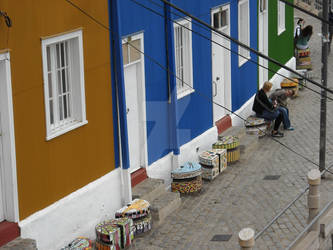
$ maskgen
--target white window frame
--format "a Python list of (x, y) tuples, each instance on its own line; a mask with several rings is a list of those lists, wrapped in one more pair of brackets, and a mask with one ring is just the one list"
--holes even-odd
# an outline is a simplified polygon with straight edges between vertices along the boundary
[[(88, 123), (86, 119), (86, 114), (84, 78), (84, 70), (83, 49), (82, 30), (78, 30), (76, 31), (48, 38), (42, 39), (42, 56), (43, 68), (44, 90), (44, 96), (46, 119), (46, 140), (50, 140), (56, 137), (75, 129)], [(48, 65), (47, 56), (47, 47), (63, 41), (69, 41), (69, 45), (68, 62), (70, 69), (68, 79), (71, 96), (71, 114), (69, 118), (59, 121), (57, 117), (59, 108), (54, 108), (53, 114), (54, 124), (51, 124), (50, 118), (49, 95)], [(52, 88), (54, 102), (58, 103), (57, 99), (59, 96), (54, 85), (57, 83), (55, 75), (55, 66), (53, 66), (51, 75), (52, 77)], [(52, 62), (55, 63), (55, 58)], [(75, 63), (73, 59), (75, 56)], [(54, 107), (56, 107), (55, 103)]]
[(277, 7), (278, 11), (277, 16), (278, 20), (277, 25), (278, 23), (278, 35), (279, 35), (285, 31), (285, 3), (281, 1), (278, 0), (278, 9)]
[[(250, 47), (250, 15), (249, 4), (249, 0), (242, 0), (238, 2), (238, 37), (239, 41), (246, 45)], [(239, 60), (239, 67), (243, 65), (245, 63), (251, 58), (250, 55), (250, 51), (240, 46), (238, 46)], [(241, 15), (240, 11), (243, 4), (247, 5), (247, 20), (245, 23), (246, 27), (242, 27), (241, 20), (242, 15)], [(248, 41), (243, 41), (245, 40), (241, 39), (244, 32), (243, 28), (247, 29), (248, 33), (247, 34), (248, 36), (246, 40)]]
[[(194, 92), (193, 83), (193, 71), (192, 50), (192, 22), (190, 18), (186, 18), (186, 19), (179, 20), (175, 22), (174, 23), (174, 43), (175, 61), (176, 75), (177, 95), (177, 99), (179, 99), (188, 95)], [(179, 59), (177, 56), (177, 45), (176, 28), (179, 28), (177, 27), (181, 27), (183, 31), (189, 32), (188, 41), (188, 45), (190, 46), (185, 48), (187, 51), (184, 52), (188, 54), (187, 62), (188, 60), (188, 65), (184, 70), (184, 71), (188, 69), (187, 74), (189, 77), (189, 79), (186, 79), (182, 82), (185, 82), (183, 86), (181, 86), (180, 78), (179, 73)], [(188, 27), (188, 29), (187, 29), (181, 26), (183, 25)], [(186, 75), (186, 73), (183, 73), (183, 75)]]

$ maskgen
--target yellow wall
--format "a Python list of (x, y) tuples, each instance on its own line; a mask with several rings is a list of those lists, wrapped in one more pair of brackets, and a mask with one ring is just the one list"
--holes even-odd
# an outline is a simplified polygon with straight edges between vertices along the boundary
[[(115, 167), (114, 160), (111, 85), (109, 41), (109, 32), (91, 20), (64, 0), (0, 0), (0, 10), (5, 11), (12, 20), (13, 25), (9, 30), (1, 18), (0, 22), (0, 49), (10, 49), (16, 147), (18, 187), (20, 220), (43, 208), (111, 171)], [(41, 37), (51, 36), (76, 29), (83, 27), (83, 39), (85, 78), (86, 112), (88, 124), (46, 142), (46, 131), (43, 80), (41, 46)], [(90, 1), (86, 0), (74, 0), (72, 1), (108, 27), (108, 5), (107, 0)]]

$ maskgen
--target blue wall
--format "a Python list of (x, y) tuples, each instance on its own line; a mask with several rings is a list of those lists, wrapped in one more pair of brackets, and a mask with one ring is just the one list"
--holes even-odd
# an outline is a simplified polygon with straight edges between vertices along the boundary
[[(239, 60), (238, 55), (232, 53), (231, 61), (232, 67), (232, 110), (235, 111), (239, 109), (247, 100), (255, 94), (257, 90), (258, 76), (257, 55), (251, 52), (250, 55), (251, 59), (244, 64), (240, 68), (238, 65)], [(249, 0), (250, 12), (250, 47), (256, 50), (258, 49), (257, 44), (258, 44), (257, 39), (258, 26), (257, 13), (257, 0)], [(231, 37), (238, 39), (238, 1), (232, 1), (233, 3), (231, 9)], [(232, 51), (238, 52), (238, 44), (232, 43), (231, 47)]]
[[(138, 5), (131, 0), (120, 0), (120, 29), (123, 37), (144, 31), (145, 72), (147, 129), (148, 145), (148, 163), (150, 164), (170, 152), (170, 137), (168, 129), (168, 95), (167, 72), (152, 61), (149, 56), (166, 68), (165, 36), (164, 19), (152, 12)], [(195, 92), (178, 100), (178, 114), (179, 144), (183, 145), (204, 132), (213, 126), (212, 101), (212, 84), (211, 42), (193, 33), (192, 37), (193, 55), (193, 85)], [(257, 84), (257, 66), (249, 61), (238, 68), (238, 56), (231, 53), (232, 83), (232, 109), (236, 110), (256, 92)], [(227, 1), (207, 0), (178, 0), (172, 2), (210, 25), (210, 9), (228, 2)], [(250, 0), (251, 36), (251, 47), (257, 49), (257, 0)], [(231, 18), (231, 37), (238, 38), (237, 10), (238, 0), (232, 0), (230, 4)], [(147, 0), (135, 0), (147, 7), (153, 9), (163, 15), (163, 8), (155, 5)], [(192, 23), (192, 29), (211, 39), (211, 32), (204, 28)], [(231, 43), (232, 50), (238, 53), (238, 45)], [(181, 17), (173, 13), (172, 17), (175, 21)], [(251, 59), (257, 62), (257, 57), (251, 53)], [(161, 1), (154, 0), (157, 4), (162, 5)], [(172, 12), (182, 15), (176, 11), (172, 9)]]

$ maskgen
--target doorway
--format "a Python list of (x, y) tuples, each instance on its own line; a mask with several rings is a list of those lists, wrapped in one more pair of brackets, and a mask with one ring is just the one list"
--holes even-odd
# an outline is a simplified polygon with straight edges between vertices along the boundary
[[(226, 108), (230, 110), (231, 108), (231, 70), (230, 63), (231, 65), (230, 50), (230, 41), (221, 35), (213, 31), (212, 32), (212, 83), (213, 107), (213, 121), (214, 123), (220, 119), (227, 114)], [(214, 28), (223, 33), (230, 35), (230, 5), (229, 4), (216, 8), (211, 11), (211, 22)]]
[(14, 135), (14, 124), (13, 111), (12, 94), (11, 83), (10, 60), (10, 56), (8, 52), (0, 54), (0, 190), (0, 221), (6, 220), (9, 221), (14, 222), (18, 221), (18, 201), (17, 188), (16, 165), (15, 140)]
[(144, 70), (144, 57), (142, 53), (144, 49), (144, 45), (143, 34), (137, 34), (139, 35), (130, 36), (124, 39), (123, 38), (122, 46), (124, 70), (124, 78), (126, 102), (127, 124), (128, 140), (130, 167), (130, 174), (142, 167), (147, 167), (147, 154), (146, 119), (145, 83)]

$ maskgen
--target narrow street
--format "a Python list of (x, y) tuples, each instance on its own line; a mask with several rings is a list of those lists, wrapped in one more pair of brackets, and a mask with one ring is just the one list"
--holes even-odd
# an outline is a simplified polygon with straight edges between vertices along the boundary
[[(205, 182), (203, 191), (199, 195), (182, 196), (182, 204), (179, 210), (167, 218), (164, 224), (143, 236), (135, 239), (132, 249), (239, 249), (238, 240), (238, 233), (242, 228), (251, 227), (258, 233), (289, 203), (307, 186), (307, 171), (319, 167), (294, 153), (290, 149), (318, 164), (319, 160), (320, 99), (320, 95), (312, 91), (320, 92), (319, 88), (308, 83), (307, 85), (310, 89), (301, 90), (298, 97), (290, 101), (290, 119), (296, 131), (285, 131), (285, 136), (279, 140), (281, 144), (267, 136), (259, 141), (259, 149), (252, 154), (249, 158), (229, 167), (226, 172), (210, 183)], [(264, 233), (256, 241), (256, 249), (285, 249), (305, 227), (308, 213), (306, 193)], [(314, 33), (310, 41), (310, 45), (313, 70), (311, 74), (314, 80), (320, 83), (321, 75), (321, 39), (318, 35), (321, 31), (321, 25), (318, 21), (295, 10), (295, 17), (304, 17), (306, 25), (311, 24), (314, 28)], [(327, 145), (326, 166), (328, 167), (333, 164), (333, 130), (332, 101), (327, 101)], [(321, 183), (321, 199), (322, 207), (333, 198), (333, 176), (327, 173), (327, 178)], [(333, 54), (329, 54), (328, 65), (328, 87), (333, 88), (332, 72)], [(222, 234), (231, 235), (229, 241), (212, 241), (213, 236)], [(278, 180), (263, 180), (266, 175), (277, 175)]]

